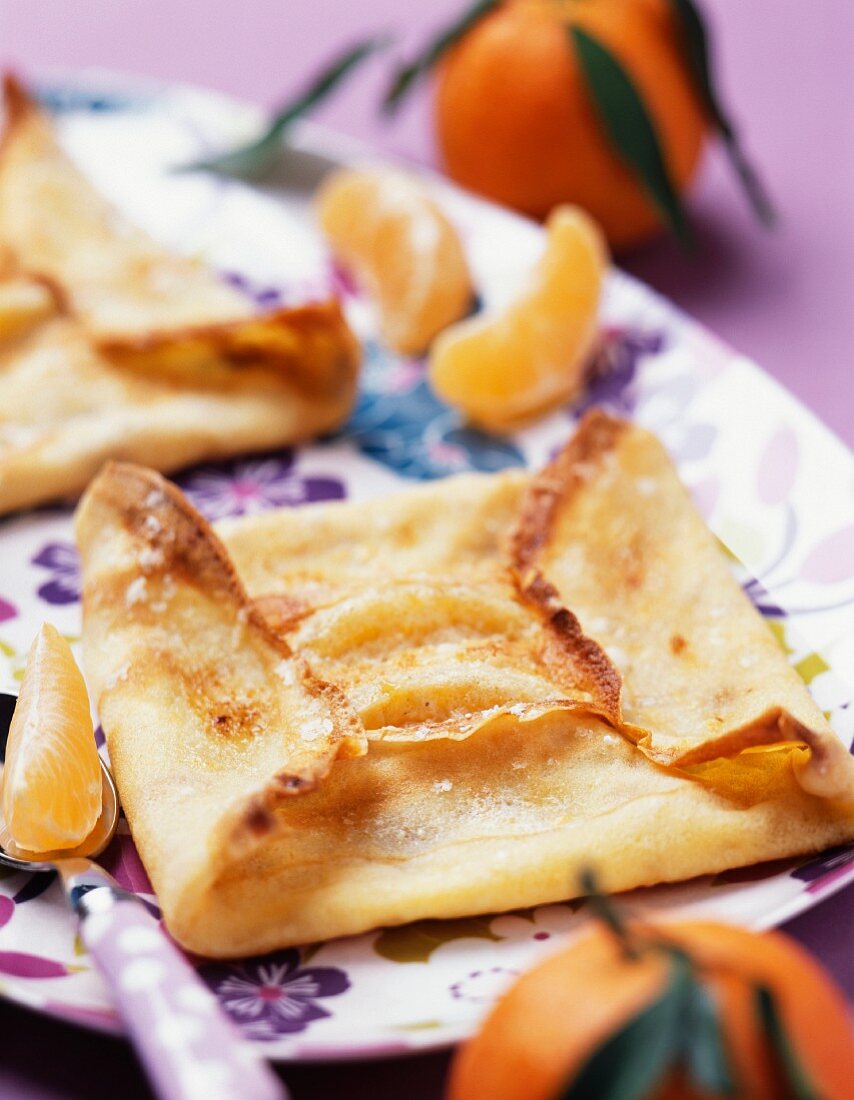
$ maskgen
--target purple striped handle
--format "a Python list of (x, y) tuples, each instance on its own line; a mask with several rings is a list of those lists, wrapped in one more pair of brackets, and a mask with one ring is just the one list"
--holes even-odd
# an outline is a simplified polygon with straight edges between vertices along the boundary
[(112, 991), (117, 1007), (160, 1100), (287, 1100), (288, 1093), (274, 1073), (224, 1015), (217, 1001), (144, 907), (104, 886), (88, 893), (80, 928), (82, 939)]

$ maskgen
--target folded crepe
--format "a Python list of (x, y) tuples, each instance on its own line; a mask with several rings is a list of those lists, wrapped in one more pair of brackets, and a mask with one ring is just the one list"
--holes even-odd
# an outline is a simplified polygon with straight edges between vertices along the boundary
[(264, 449), (309, 438), (339, 425), (354, 400), (359, 350), (336, 301), (259, 314), (252, 302), (198, 261), (172, 253), (128, 223), (90, 184), (61, 149), (49, 119), (10, 77), (5, 84), (5, 131), (0, 142), (0, 512), (81, 491), (106, 458), (114, 456), (145, 463), (166, 471), (206, 458)]
[(237, 956), (423, 918), (452, 917), (552, 902), (578, 893), (581, 869), (594, 868), (606, 890), (622, 890), (815, 851), (854, 837), (854, 764), (735, 580), (657, 440), (642, 430), (595, 411), (549, 467), (539, 474), (464, 475), (376, 501), (312, 506), (223, 523), (216, 534), (176, 489), (150, 470), (112, 464), (94, 481), (78, 511), (77, 534), (84, 562), (84, 659), (133, 835), (175, 938), (202, 955)]

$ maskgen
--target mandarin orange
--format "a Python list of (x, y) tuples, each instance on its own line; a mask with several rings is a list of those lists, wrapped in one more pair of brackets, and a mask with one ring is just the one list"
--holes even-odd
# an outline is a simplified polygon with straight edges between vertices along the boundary
[[(632, 959), (607, 929), (597, 926), (558, 954), (547, 959), (513, 985), (488, 1016), (480, 1032), (459, 1051), (451, 1070), (446, 1100), (557, 1100), (597, 1048), (661, 993), (667, 976), (667, 956), (647, 951)], [(742, 1100), (778, 1100), (790, 1094), (764, 1034), (754, 1004), (754, 985), (765, 985), (775, 996), (784, 1028), (816, 1095), (825, 1100), (847, 1100), (854, 1080), (854, 1044), (845, 998), (822, 969), (796, 942), (779, 933), (756, 934), (733, 926), (708, 922), (687, 922), (658, 926), (658, 933), (682, 948), (696, 962), (701, 979), (719, 1008), (724, 1041)], [(648, 1094), (647, 1100), (712, 1100), (721, 1094), (698, 1089), (677, 1069)]]
[(77, 847), (93, 829), (101, 812), (102, 780), (86, 686), (66, 640), (49, 623), (44, 625), (31, 646), (8, 738), (2, 784), (2, 816), (11, 837), (19, 847), (34, 853)]
[(599, 304), (607, 263), (607, 250), (600, 230), (579, 208), (559, 207), (548, 220), (546, 249), (526, 288), (500, 315), (474, 316), (446, 329), (432, 345), (429, 366), (429, 383), (440, 398), (463, 411), (472, 422), (491, 430), (505, 430), (573, 396), (582, 387), (584, 366), (596, 336)]
[(378, 309), (380, 332), (388, 346), (404, 354), (421, 354), (436, 334), (470, 310), (474, 292), (467, 262), (457, 231), (418, 178), (399, 170), (379, 169), (341, 169), (333, 173), (322, 187), (317, 202), (318, 218), (334, 252), (364, 286)]
[(441, 158), (447, 173), (463, 186), (534, 217), (544, 218), (555, 205), (568, 201), (582, 206), (601, 224), (613, 248), (623, 249), (640, 243), (662, 229), (661, 215), (609, 141), (570, 42), (569, 27), (574, 25), (599, 39), (630, 76), (656, 129), (671, 179), (678, 193), (685, 190), (696, 172), (708, 124), (679, 48), (678, 32), (669, 0), (507, 0), (475, 24), (449, 51), (439, 67), (434, 116)]

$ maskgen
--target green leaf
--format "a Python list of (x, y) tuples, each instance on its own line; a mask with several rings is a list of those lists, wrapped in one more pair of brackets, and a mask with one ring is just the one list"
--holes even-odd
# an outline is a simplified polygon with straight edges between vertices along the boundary
[(684, 246), (691, 246), (691, 236), (678, 194), (670, 177), (657, 133), (644, 102), (628, 74), (613, 54), (596, 38), (578, 26), (570, 26), (569, 33), (591, 96), (613, 146), (626, 165), (637, 177), (667, 223)]
[(500, 938), (490, 929), (490, 919), (477, 917), (454, 920), (422, 920), (397, 928), (383, 930), (372, 945), (376, 954), (395, 963), (427, 963), (434, 951), (445, 943), (464, 938), (486, 939), (497, 942)]
[(700, 1090), (716, 1095), (731, 1096), (737, 1092), (717, 1007), (708, 988), (694, 979), (687, 1011), (685, 1039), (683, 1049), (683, 1060), (691, 1080)]
[(684, 1017), (693, 981), (690, 963), (684, 957), (674, 956), (671, 961), (671, 970), (668, 982), (661, 996), (643, 1009), (619, 1031), (607, 1039), (596, 1049), (571, 1082), (556, 1100), (642, 1100), (652, 1095), (678, 1061), (682, 1050)]
[(755, 214), (762, 224), (770, 227), (776, 220), (776, 214), (765, 187), (744, 153), (733, 124), (723, 107), (715, 88), (712, 75), (708, 37), (702, 16), (693, 0), (670, 0), (680, 30), (687, 63), (697, 91), (714, 125), (722, 137), (731, 163), (740, 180)]
[(400, 67), (395, 71), (391, 84), (383, 100), (383, 109), (388, 112), (393, 112), (400, 104), (418, 80), (428, 73), (448, 50), (486, 15), (499, 5), (500, 0), (476, 0), (473, 4), (463, 12), (459, 18), (443, 30), (424, 49), (421, 54), (408, 64)]
[(582, 869), (579, 879), (579, 884), (585, 895), (585, 900), (593, 916), (599, 920), (608, 928), (619, 943), (625, 955), (630, 958), (637, 958), (637, 952), (629, 929), (623, 920), (620, 910), (612, 904), (610, 898), (600, 892), (595, 873), (591, 868)]
[(289, 127), (327, 97), (339, 84), (369, 56), (386, 47), (388, 39), (370, 39), (352, 47), (339, 56), (290, 102), (279, 108), (269, 125), (259, 137), (229, 152), (181, 166), (176, 171), (201, 170), (236, 176), (254, 176), (264, 170), (275, 158), (280, 150), (282, 136)]
[(793, 1100), (820, 1100), (819, 1094), (813, 1086), (798, 1056), (787, 1035), (776, 998), (770, 988), (758, 984), (754, 989), (756, 1011), (761, 1025), (784, 1078), (788, 1084)]

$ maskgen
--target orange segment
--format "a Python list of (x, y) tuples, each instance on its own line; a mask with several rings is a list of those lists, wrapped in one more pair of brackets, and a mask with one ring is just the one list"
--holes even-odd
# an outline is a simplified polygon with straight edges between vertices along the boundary
[(22, 335), (47, 318), (56, 308), (56, 299), (46, 284), (29, 277), (17, 277), (0, 281), (0, 343), (5, 343)]
[(572, 397), (582, 386), (584, 365), (596, 337), (599, 303), (608, 260), (606, 243), (597, 225), (578, 207), (560, 207), (548, 218), (546, 250), (526, 291), (499, 316), (473, 317), (447, 329), (432, 346), (429, 368), (430, 382), (437, 395), (466, 414), (470, 420), (485, 427), (501, 430)]
[(464, 315), (472, 305), (473, 289), (469, 270), (457, 232), (418, 179), (401, 171), (385, 169), (368, 170), (342, 169), (333, 173), (321, 189), (317, 204), (318, 219), (337, 257), (354, 273), (376, 305), (382, 337), (390, 348), (405, 354), (423, 353), (438, 332)]
[(8, 738), (2, 790), (2, 813), (10, 834), (19, 847), (35, 852), (77, 847), (92, 831), (101, 811), (102, 781), (86, 686), (66, 640), (51, 625), (45, 624), (32, 644)]

